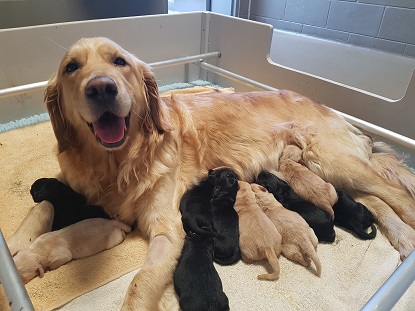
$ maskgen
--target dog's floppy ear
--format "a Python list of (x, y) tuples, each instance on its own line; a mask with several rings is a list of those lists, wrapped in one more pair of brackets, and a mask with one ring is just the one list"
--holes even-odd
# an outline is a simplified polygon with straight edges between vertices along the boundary
[(155, 77), (151, 71), (148, 66), (140, 61), (138, 61), (138, 66), (142, 68), (147, 102), (148, 102), (149, 114), (146, 115), (145, 120), (145, 127), (149, 132), (154, 127), (160, 134), (172, 130), (167, 113), (167, 109), (161, 101), (158, 90), (158, 86)]
[(65, 150), (70, 146), (72, 138), (75, 134), (75, 130), (72, 125), (69, 124), (64, 115), (62, 104), (63, 104), (60, 95), (58, 83), (58, 78), (56, 73), (48, 82), (47, 87), (44, 94), (44, 101), (47, 107), (48, 113), (49, 113), (53, 129), (58, 142), (58, 148), (59, 154)]

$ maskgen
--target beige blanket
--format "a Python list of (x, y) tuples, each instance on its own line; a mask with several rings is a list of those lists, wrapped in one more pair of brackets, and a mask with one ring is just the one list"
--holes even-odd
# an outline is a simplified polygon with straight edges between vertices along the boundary
[[(381, 233), (373, 241), (361, 241), (341, 229), (336, 229), (337, 237), (333, 244), (319, 244), (318, 251), (323, 269), (322, 275), (319, 279), (311, 271), (281, 257), (281, 275), (279, 280), (274, 282), (256, 280), (256, 276), (264, 271), (265, 267), (259, 264), (249, 265), (240, 262), (233, 266), (224, 267), (216, 266), (222, 279), (225, 293), (229, 296), (231, 310), (328, 310), (359, 310), (399, 265), (399, 255)], [(119, 310), (129, 283), (135, 272), (142, 264), (147, 248), (146, 243), (138, 237), (132, 234), (127, 236), (126, 241), (114, 248), (88, 258), (74, 261), (53, 271), (47, 272), (42, 279), (37, 278), (27, 284), (27, 290), (36, 310), (49, 310), (62, 306), (61, 311), (90, 310)], [(29, 193), (30, 186), (36, 178), (54, 176), (59, 170), (54, 154), (55, 139), (49, 121), (23, 128), (0, 134), (0, 157), (2, 164), (2, 175), (0, 181), (0, 228), (7, 239), (18, 226), (30, 208), (34, 206)], [(415, 286), (413, 285), (405, 294), (394, 310), (414, 310), (415, 302)], [(0, 310), (8, 310), (8, 302), (0, 285)]]

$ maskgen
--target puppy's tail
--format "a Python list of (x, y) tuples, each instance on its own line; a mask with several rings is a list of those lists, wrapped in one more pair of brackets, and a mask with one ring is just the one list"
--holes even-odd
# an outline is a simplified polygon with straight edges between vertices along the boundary
[(273, 270), (273, 272), (269, 274), (264, 274), (258, 275), (258, 279), (261, 280), (275, 280), (279, 278), (280, 273), (280, 269), (279, 260), (276, 253), (274, 249), (270, 247), (267, 247), (265, 251), (266, 256)]
[(374, 168), (381, 176), (385, 178), (396, 182), (403, 186), (415, 200), (415, 172), (411, 172), (409, 168), (404, 164), (404, 159), (394, 151), (392, 147), (382, 142), (374, 142), (374, 143), (370, 160), (372, 163)]

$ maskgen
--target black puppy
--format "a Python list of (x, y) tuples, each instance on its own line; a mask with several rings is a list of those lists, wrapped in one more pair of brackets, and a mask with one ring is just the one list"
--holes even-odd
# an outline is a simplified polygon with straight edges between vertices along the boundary
[(229, 310), (229, 302), (227, 297), (223, 290), (221, 280), (213, 264), (213, 238), (209, 236), (207, 237), (200, 237), (196, 234), (191, 233), (186, 235), (183, 248), (182, 253), (174, 274), (174, 284), (176, 292), (179, 298), (179, 303), (182, 311), (216, 311)]
[[(334, 204), (333, 208), (335, 215), (334, 224), (338, 226), (349, 230), (353, 232), (360, 238), (366, 240), (375, 238), (377, 233), (377, 229), (374, 225), (374, 216), (364, 205), (353, 200), (350, 196), (345, 193), (341, 191), (337, 191), (338, 196), (338, 200), (336, 204)], [(371, 232), (367, 233), (365, 229), (371, 227)]]
[(175, 271), (174, 276), (174, 286), (179, 299), (180, 306), (183, 311), (190, 310), (229, 310), (229, 305), (227, 296), (223, 291), (221, 280), (213, 264), (214, 252), (214, 238), (215, 234), (213, 226), (213, 211), (210, 202), (214, 186), (211, 179), (207, 178), (186, 192), (183, 196), (180, 203), (180, 210), (182, 214), (183, 227), (186, 233), (182, 254)]
[(215, 234), (214, 241), (214, 261), (219, 264), (224, 265), (230, 265), (235, 263), (241, 259), (241, 254), (239, 246), (239, 224), (238, 215), (234, 208), (234, 206), (238, 189), (238, 177), (232, 170), (225, 168), (219, 168), (221, 169), (210, 170), (209, 173), (208, 178), (214, 185), (212, 196), (210, 201), (213, 212), (213, 226)]
[(271, 173), (267, 172), (261, 172), (258, 176), (255, 182), (260, 185), (266, 188), (284, 207), (301, 215), (314, 231), (317, 237), (320, 242), (333, 242), (335, 238), (334, 223), (330, 215), (326, 212), (320, 209), (311, 203), (300, 198), (287, 183)]
[(182, 218), (183, 227), (186, 233), (195, 233), (202, 237), (208, 236), (212, 238), (215, 234), (213, 230), (213, 211), (210, 202), (214, 186), (211, 180), (205, 179), (195, 186), (194, 186), (184, 194), (180, 202), (180, 210)]
[(112, 219), (105, 212), (101, 206), (91, 205), (87, 205), (86, 198), (73, 190), (68, 186), (54, 178), (41, 178), (34, 182), (31, 187), (30, 192), (35, 203), (39, 203), (45, 200), (49, 201), (54, 206), (54, 218), (52, 226), (52, 230), (58, 230), (85, 219), (92, 218), (101, 218)]

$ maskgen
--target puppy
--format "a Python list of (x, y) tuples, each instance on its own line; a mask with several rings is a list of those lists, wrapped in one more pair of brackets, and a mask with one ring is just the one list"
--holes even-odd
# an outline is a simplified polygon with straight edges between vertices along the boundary
[[(336, 204), (334, 204), (333, 208), (335, 215), (334, 223), (339, 226), (347, 229), (353, 232), (360, 238), (366, 240), (375, 238), (377, 230), (373, 223), (374, 223), (374, 216), (364, 205), (353, 200), (350, 196), (345, 193), (341, 191), (337, 191), (338, 196), (338, 200)], [(368, 233), (364, 230), (370, 226), (372, 232)]]
[(74, 259), (90, 256), (120, 244), (124, 239), (126, 232), (130, 232), (131, 228), (127, 225), (117, 220), (110, 220), (98, 218), (87, 219), (62, 229), (46, 233), (38, 237), (29, 247), (18, 252), (14, 257), (15, 264), (20, 275), (25, 284), (37, 276), (43, 277), (45, 270), (53, 270)]
[(30, 192), (35, 203), (39, 203), (46, 200), (52, 204), (54, 208), (54, 216), (52, 226), (52, 230), (58, 230), (85, 219), (92, 218), (100, 218), (111, 219), (109, 215), (105, 212), (101, 206), (91, 205), (87, 205), (86, 198), (73, 190), (68, 186), (54, 178), (41, 178), (34, 182), (31, 187)]
[(331, 184), (326, 182), (306, 167), (298, 163), (302, 158), (302, 150), (296, 146), (292, 145), (287, 145), (283, 150), (280, 160), (279, 170), (285, 179), (295, 190), (300, 197), (312, 203), (326, 212), (330, 214), (331, 218), (334, 219), (334, 212), (332, 208), (335, 202), (337, 202), (337, 194), (335, 188)]
[(173, 277), (175, 290), (179, 298), (179, 303), (182, 310), (229, 310), (229, 305), (227, 296), (223, 291), (221, 280), (213, 264), (214, 252), (214, 241), (215, 233), (213, 227), (213, 212), (210, 204), (213, 188), (213, 184), (211, 179), (207, 178), (186, 192), (183, 196), (180, 202), (180, 210), (182, 214), (183, 227), (186, 233), (181, 255)]
[(213, 211), (210, 202), (214, 186), (211, 179), (204, 179), (197, 185), (186, 191), (182, 197), (179, 205), (183, 227), (187, 234), (194, 233), (201, 237), (214, 237), (215, 235), (213, 228)]
[(239, 222), (237, 213), (234, 208), (234, 206), (238, 189), (238, 177), (232, 170), (225, 168), (219, 168), (221, 169), (210, 170), (209, 173), (208, 179), (210, 179), (214, 185), (211, 201), (210, 201), (214, 216), (213, 221), (213, 227), (215, 232), (214, 243), (214, 261), (222, 265), (230, 265), (235, 263), (240, 260), (241, 256), (239, 245)]
[(273, 270), (273, 273), (257, 275), (259, 280), (274, 280), (278, 279), (280, 273), (280, 269), (278, 257), (281, 253), (282, 241), (281, 235), (277, 229), (273, 224), (261, 210), (255, 199), (255, 195), (252, 191), (251, 187), (248, 182), (238, 181), (239, 189), (237, 193), (236, 200), (234, 207), (237, 212), (239, 217), (240, 239), (240, 247), (242, 258), (245, 262), (261, 261), (267, 258)]
[(179, 299), (181, 310), (186, 311), (207, 310), (216, 311), (229, 310), (229, 302), (226, 295), (223, 291), (222, 282), (213, 264), (213, 237), (208, 236), (202, 237), (191, 233), (186, 235), (180, 259), (174, 273), (174, 286)]
[(316, 273), (319, 277), (321, 274), (321, 264), (316, 252), (318, 240), (313, 231), (302, 217), (296, 213), (284, 208), (265, 188), (257, 184), (251, 184), (251, 188), (255, 194), (256, 201), (262, 210), (272, 222), (281, 234), (282, 238), (282, 255), (305, 266), (310, 266), (312, 260), (314, 262), (316, 269)]
[(308, 224), (313, 230), (320, 242), (333, 242), (335, 238), (334, 223), (329, 213), (326, 212), (320, 209), (313, 204), (299, 197), (289, 185), (272, 173), (262, 172), (257, 176), (256, 183), (266, 188), (269, 192), (273, 194), (277, 201), (282, 204), (285, 208), (298, 213)]

